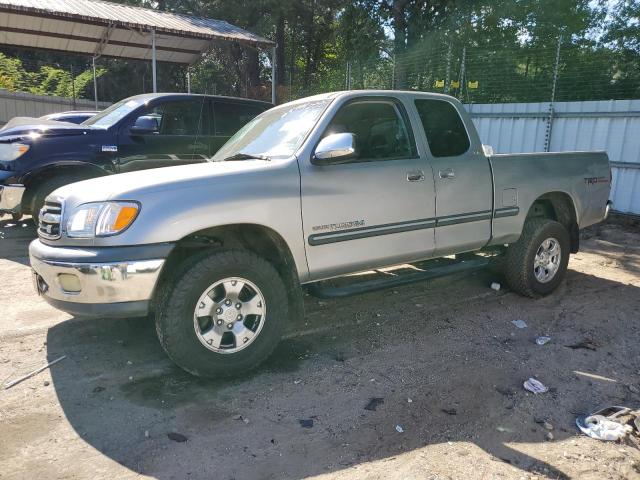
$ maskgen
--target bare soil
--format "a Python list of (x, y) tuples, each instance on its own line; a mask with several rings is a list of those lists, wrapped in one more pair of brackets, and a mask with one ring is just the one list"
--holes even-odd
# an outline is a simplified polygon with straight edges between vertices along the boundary
[[(502, 281), (491, 271), (449, 277), (347, 299), (324, 301), (306, 297), (307, 316), (294, 326), (266, 366), (231, 381), (205, 381), (191, 377), (173, 365), (161, 351), (150, 319), (78, 319), (50, 307), (33, 292), (26, 248), (36, 232), (26, 223), (15, 224), (0, 218), (0, 381), (15, 378), (65, 354), (67, 358), (44, 372), (7, 390), (0, 390), (0, 479), (116, 479), (141, 478), (174, 479), (295, 479), (299, 478), (364, 479), (560, 478), (605, 479), (640, 478), (640, 453), (634, 446), (590, 439), (575, 429), (575, 416), (609, 405), (640, 406), (640, 224), (617, 218), (584, 232), (581, 253), (572, 256), (566, 281), (552, 296), (535, 300), (520, 297), (504, 288), (497, 292), (489, 288), (491, 281)], [(534, 376), (551, 389), (537, 396), (524, 391), (522, 383)], [(552, 341), (540, 347), (534, 340), (541, 335), (549, 335)], [(596, 350), (567, 346), (589, 341)], [(524, 319), (528, 328), (518, 329), (510, 322)]]

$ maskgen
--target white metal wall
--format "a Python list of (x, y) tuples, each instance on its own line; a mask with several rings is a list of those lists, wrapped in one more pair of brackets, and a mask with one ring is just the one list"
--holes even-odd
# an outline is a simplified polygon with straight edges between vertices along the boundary
[[(72, 99), (62, 97), (38, 95), (22, 92), (12, 92), (0, 89), (0, 126), (4, 125), (12, 118), (17, 116), (24, 117), (38, 117), (46, 114), (72, 110), (93, 110), (95, 106), (94, 102), (90, 100), (80, 99), (75, 99), (75, 109)], [(105, 108), (111, 104), (104, 102), (98, 102), (99, 109)]]
[[(603, 150), (607, 152), (613, 168), (612, 200), (615, 210), (627, 213), (640, 214), (640, 100), (613, 100), (609, 101), (555, 102), (549, 151), (594, 150)], [(496, 153), (543, 152), (545, 148), (549, 109), (549, 103), (480, 104), (467, 105), (483, 143), (491, 145)]]

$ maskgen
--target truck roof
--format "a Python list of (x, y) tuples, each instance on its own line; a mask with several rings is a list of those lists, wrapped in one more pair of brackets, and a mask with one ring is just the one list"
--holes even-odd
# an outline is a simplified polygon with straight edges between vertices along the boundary
[(338, 91), (320, 94), (302, 98), (288, 103), (303, 102), (317, 100), (325, 100), (334, 99), (340, 97), (351, 97), (355, 98), (365, 96), (385, 96), (400, 97), (407, 96), (413, 98), (434, 98), (452, 101), (459, 101), (454, 97), (449, 95), (437, 93), (415, 91), (411, 90), (393, 90), (371, 89), (365, 89), (361, 90), (352, 90)]
[(259, 104), (267, 106), (274, 106), (269, 102), (252, 99), (219, 95), (194, 94), (165, 92), (166, 93), (146, 93), (128, 97), (131, 99), (143, 99), (145, 102), (151, 99), (169, 97), (178, 99), (180, 98), (203, 97), (222, 100), (229, 100), (237, 102)]

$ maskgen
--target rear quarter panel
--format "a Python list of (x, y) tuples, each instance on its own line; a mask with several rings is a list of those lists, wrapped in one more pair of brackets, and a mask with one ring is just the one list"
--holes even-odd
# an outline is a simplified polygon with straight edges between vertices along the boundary
[[(545, 194), (557, 192), (566, 194), (572, 199), (579, 228), (583, 228), (603, 220), (610, 189), (609, 161), (606, 152), (565, 152), (561, 153), (499, 154), (490, 157), (494, 181), (494, 209), (516, 206), (520, 209), (517, 215), (494, 219), (491, 244), (512, 243), (519, 238), (528, 212), (535, 200)], [(515, 205), (511, 204), (515, 199)]]

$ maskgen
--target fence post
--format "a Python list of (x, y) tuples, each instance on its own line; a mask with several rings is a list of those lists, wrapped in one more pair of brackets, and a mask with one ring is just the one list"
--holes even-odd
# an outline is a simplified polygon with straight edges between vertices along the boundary
[(463, 98), (463, 89), (465, 85), (465, 81), (464, 79), (465, 75), (466, 61), (466, 46), (463, 47), (459, 79), (460, 84), (459, 91), (459, 97), (461, 101)]
[(395, 50), (392, 57), (392, 73), (391, 86), (391, 90), (394, 90), (395, 86), (395, 75), (396, 65), (396, 61)]
[(76, 101), (75, 82), (73, 64), (71, 64), (70, 67), (71, 84), (72, 92), (72, 109), (76, 111)]
[(448, 94), (450, 90), (450, 86), (451, 66), (452, 44), (451, 40), (449, 42), (447, 57), (446, 73), (445, 80), (444, 93)]
[[(96, 112), (98, 109), (98, 97), (97, 84), (96, 71), (95, 62), (96, 58), (94, 55), (92, 58), (93, 85), (94, 87), (94, 105)], [(143, 92), (144, 90), (144, 76), (143, 78)]]
[(545, 136), (545, 144), (544, 151), (549, 153), (551, 144), (554, 115), (554, 106), (556, 91), (559, 68), (560, 58), (562, 40), (563, 38), (561, 33), (558, 38), (553, 75), (551, 95), (549, 106), (549, 111)]

